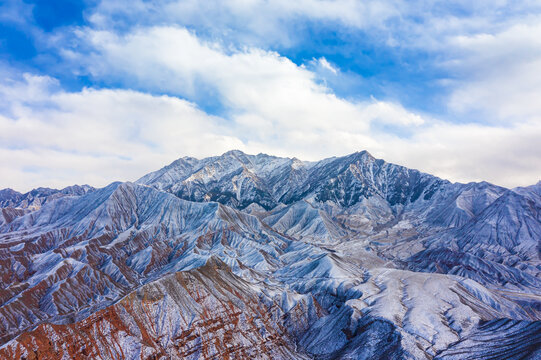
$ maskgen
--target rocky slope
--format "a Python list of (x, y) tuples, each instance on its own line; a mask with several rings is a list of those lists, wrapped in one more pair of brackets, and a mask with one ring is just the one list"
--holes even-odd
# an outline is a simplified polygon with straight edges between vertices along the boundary
[[(81, 358), (104, 359), (161, 358), (196, 359), (237, 358), (272, 359), (301, 359), (306, 357), (294, 349), (284, 319), (285, 313), (277, 302), (269, 298), (260, 298), (260, 293), (254, 290), (252, 286), (233, 274), (223, 262), (211, 259), (202, 267), (165, 276), (130, 293), (117, 303), (93, 314), (79, 322), (67, 324), (43, 324), (19, 337), (0, 350), (0, 357), (35, 359)], [(289, 309), (289, 324), (296, 325), (303, 320), (304, 309), (300, 309), (298, 318), (294, 309)]]
[(102, 189), (73, 187), (51, 193), (43, 190), (23, 195), (9, 190), (0, 191), (0, 358), (140, 358), (144, 359), (195, 358), (374, 359), (537, 358), (541, 344), (538, 335), (541, 317), (541, 184), (510, 190), (487, 183), (459, 184), (379, 160), (365, 152), (313, 162), (233, 151), (206, 159), (183, 158), (132, 183), (114, 183)]
[(73, 185), (60, 190), (47, 188), (37, 188), (23, 194), (8, 188), (0, 191), (0, 225), (11, 222), (17, 217), (38, 209), (47, 202), (66, 196), (79, 196), (94, 191), (95, 188), (85, 185)]

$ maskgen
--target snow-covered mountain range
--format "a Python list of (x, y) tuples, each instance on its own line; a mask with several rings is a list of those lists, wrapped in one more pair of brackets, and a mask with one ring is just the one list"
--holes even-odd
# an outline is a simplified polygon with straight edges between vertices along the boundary
[(134, 182), (114, 183), (100, 189), (78, 185), (61, 190), (38, 188), (24, 195), (9, 189), (0, 191), (0, 359), (47, 359), (70, 358), (115, 359), (476, 359), (541, 359), (541, 182), (530, 187), (507, 189), (484, 182), (459, 184), (377, 159), (365, 152), (313, 162), (264, 155), (248, 155), (236, 150), (203, 160), (184, 157)]

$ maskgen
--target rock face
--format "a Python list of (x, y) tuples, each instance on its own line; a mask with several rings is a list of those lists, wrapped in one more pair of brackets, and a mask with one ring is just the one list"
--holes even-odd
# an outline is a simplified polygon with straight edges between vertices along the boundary
[(80, 322), (62, 325), (42, 324), (35, 329), (22, 335), (0, 350), (0, 356), (7, 358), (47, 359), (70, 358), (114, 359), (153, 358), (203, 359), (226, 358), (287, 359), (303, 359), (302, 355), (294, 350), (283, 320), (285, 314), (277, 303), (263, 298), (247, 283), (230, 272), (229, 268), (219, 260), (210, 259), (207, 264), (197, 269), (174, 273), (147, 284), (130, 293), (117, 303), (92, 315)]
[(541, 183), (525, 188), (507, 189), (487, 183), (458, 184), (373, 158), (366, 152), (314, 162), (231, 151), (220, 156), (205, 159), (183, 158), (132, 183), (114, 183), (102, 189), (75, 186), (61, 190), (37, 189), (24, 195), (7, 189), (0, 192), (0, 359), (100, 358), (105, 359), (248, 359), (427, 359), (536, 358), (540, 356), (541, 298)]

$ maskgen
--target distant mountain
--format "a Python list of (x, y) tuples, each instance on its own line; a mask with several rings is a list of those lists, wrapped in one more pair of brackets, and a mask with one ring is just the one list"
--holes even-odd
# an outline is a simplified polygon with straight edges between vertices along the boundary
[(17, 217), (38, 209), (46, 203), (53, 200), (66, 196), (79, 196), (93, 191), (96, 189), (88, 185), (73, 185), (60, 190), (47, 188), (37, 188), (23, 194), (11, 189), (6, 189), (0, 190), (0, 225), (11, 222)]
[(95, 190), (96, 189), (88, 185), (73, 185), (60, 190), (40, 187), (23, 194), (11, 189), (6, 189), (0, 190), (0, 207), (4, 208), (8, 207), (25, 209), (29, 208), (33, 210), (38, 209), (47, 202), (64, 196), (79, 196)]
[[(236, 150), (205, 159), (183, 158), (132, 183), (114, 183), (100, 190), (81, 185), (59, 190), (39, 188), (23, 195), (10, 189), (0, 190), (0, 359), (27, 358), (175, 358), (378, 359), (535, 358), (540, 355), (541, 301), (541, 184), (509, 190), (486, 182), (461, 184), (379, 160), (364, 152), (313, 162), (264, 155), (248, 155)], [(56, 338), (55, 342), (43, 342), (46, 337)]]
[[(182, 158), (163, 168), (140, 179), (136, 182), (172, 193), (181, 198), (192, 201), (215, 201), (241, 210), (254, 203), (269, 211), (279, 205), (290, 205), (301, 200), (307, 200), (319, 203), (329, 203), (336, 207), (347, 208), (367, 201), (392, 218), (412, 212), (420, 216), (432, 226), (452, 227), (464, 224), (507, 190), (488, 183), (454, 184), (436, 177), (376, 159), (365, 151), (339, 158), (331, 158), (316, 162), (303, 162), (297, 159), (279, 158), (263, 154), (247, 155), (237, 150), (228, 152), (221, 156), (198, 160), (191, 158)], [(377, 222), (383, 220), (380, 213)]]

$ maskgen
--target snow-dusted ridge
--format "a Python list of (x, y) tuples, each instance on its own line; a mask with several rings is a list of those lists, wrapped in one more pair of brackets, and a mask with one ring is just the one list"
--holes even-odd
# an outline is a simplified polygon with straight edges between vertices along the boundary
[[(28, 357), (52, 358), (59, 353), (69, 357), (123, 358), (129, 353), (137, 358), (179, 356), (190, 358), (269, 358), (269, 354), (281, 354), (277, 358), (381, 358), (390, 359), (480, 358), (535, 358), (540, 355), (541, 285), (541, 182), (530, 187), (507, 189), (484, 182), (464, 184), (452, 182), (374, 158), (367, 151), (313, 162), (263, 155), (249, 155), (236, 150), (207, 159), (183, 158), (134, 182), (114, 183), (102, 189), (75, 186), (58, 191), (39, 189), (24, 195), (7, 189), (0, 191), (0, 344), (0, 358)], [(244, 319), (263, 335), (247, 338), (238, 324), (240, 311), (251, 315)], [(92, 324), (94, 331), (77, 340), (80, 348), (71, 348), (65, 336), (76, 330), (85, 334), (87, 324)], [(227, 314), (214, 324), (211, 313), (217, 305)], [(105, 342), (94, 335), (108, 328), (112, 336)], [(55, 344), (38, 341), (44, 332), (57, 339)]]

